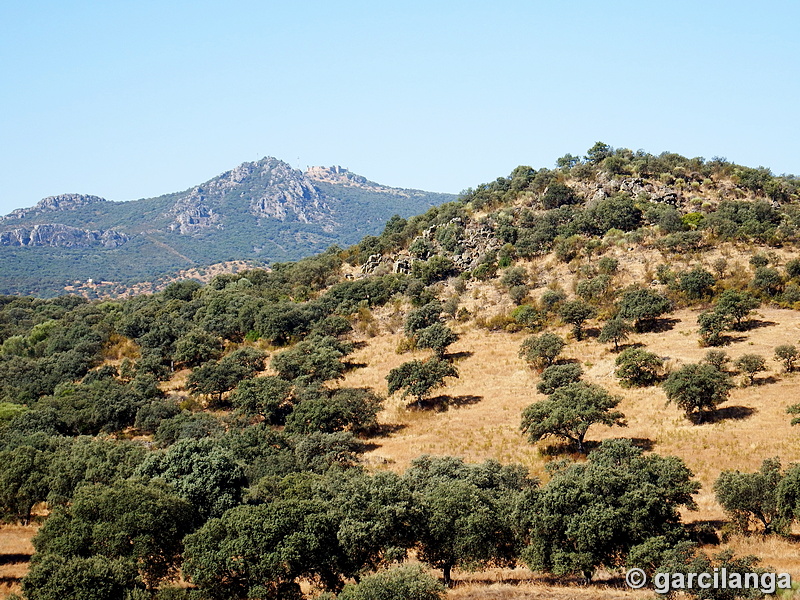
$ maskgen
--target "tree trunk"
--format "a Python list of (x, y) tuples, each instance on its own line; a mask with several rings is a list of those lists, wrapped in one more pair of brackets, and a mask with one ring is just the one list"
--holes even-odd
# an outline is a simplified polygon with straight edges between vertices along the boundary
[(442, 567), (444, 583), (447, 588), (451, 587), (452, 580), (451, 579), (451, 571), (452, 565), (448, 564)]

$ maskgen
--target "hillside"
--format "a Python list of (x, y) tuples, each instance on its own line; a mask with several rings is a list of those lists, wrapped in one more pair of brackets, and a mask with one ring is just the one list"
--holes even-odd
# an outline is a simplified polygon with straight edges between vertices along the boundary
[[(206, 285), (184, 278), (157, 293), (93, 302), (80, 298), (0, 297), (0, 458), (8, 467), (0, 476), (0, 512), (12, 524), (0, 531), (0, 566), (16, 591), (32, 550), (27, 540), (40, 527), (27, 586), (33, 595), (105, 587), (108, 599), (157, 587), (164, 598), (336, 598), (370, 597), (369, 584), (395, 576), (440, 599), (651, 598), (654, 591), (625, 588), (624, 570), (636, 565), (652, 576), (659, 569), (753, 569), (746, 555), (756, 555), (765, 569), (799, 578), (800, 434), (793, 423), (800, 380), (800, 181), (727, 162), (615, 149), (599, 143), (582, 158), (562, 156), (554, 170), (523, 167), (418, 216), (389, 219), (380, 235), (268, 270), (237, 265), (237, 273), (217, 273)], [(367, 185), (355, 175), (311, 173), (329, 185)]]
[[(245, 163), (187, 191), (128, 202), (112, 202), (96, 196), (66, 194), (45, 198), (31, 208), (19, 209), (0, 219), (0, 293), (31, 294), (46, 297), (62, 293), (69, 286), (102, 295), (115, 295), (144, 282), (156, 283), (181, 270), (237, 260), (258, 264), (271, 264), (314, 254), (334, 245), (347, 246), (370, 234), (378, 233), (387, 219), (395, 214), (407, 217), (454, 198), (450, 195), (386, 187), (338, 167), (313, 167), (304, 173), (277, 159), (266, 158), (256, 162)], [(85, 283), (89, 280), (107, 282), (86, 288)]]

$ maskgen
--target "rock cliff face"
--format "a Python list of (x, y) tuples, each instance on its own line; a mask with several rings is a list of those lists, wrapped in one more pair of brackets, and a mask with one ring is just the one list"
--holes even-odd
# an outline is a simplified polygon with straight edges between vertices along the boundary
[(283, 161), (270, 157), (255, 162), (247, 162), (201, 185), (191, 189), (182, 197), (177, 200), (169, 214), (175, 219), (169, 226), (170, 230), (188, 234), (204, 228), (221, 226), (218, 207), (224, 203), (247, 203), (247, 211), (255, 217), (307, 223), (333, 224), (332, 212), (323, 196), (306, 176)]
[(97, 230), (93, 231), (81, 229), (60, 224), (41, 224), (30, 227), (22, 227), (0, 232), (0, 246), (42, 247), (84, 248), (95, 247), (116, 248), (128, 241), (128, 236), (114, 230)]
[(63, 194), (49, 197), (40, 200), (34, 207), (18, 209), (5, 216), (0, 217), (0, 222), (17, 220), (28, 217), (44, 214), (49, 212), (71, 210), (95, 203), (102, 202), (108, 202), (103, 198), (96, 196), (80, 194)]

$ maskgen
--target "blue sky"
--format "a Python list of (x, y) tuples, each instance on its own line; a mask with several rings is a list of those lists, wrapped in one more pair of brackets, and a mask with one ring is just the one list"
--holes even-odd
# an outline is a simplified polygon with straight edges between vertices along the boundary
[(800, 94), (800, 2), (782, 2), (484, 2), (228, 1), (31, 1), (0, 4), (0, 214), (62, 192), (94, 193), (112, 200), (127, 200), (185, 189), (248, 160), (271, 154), (298, 167), (339, 164), (383, 184), (453, 192), (508, 174), (517, 164), (552, 167), (560, 155), (584, 153), (595, 141), (657, 153), (668, 149), (689, 156), (722, 156), (748, 166), (767, 166), (777, 173), (800, 173), (800, 128), (796, 111)]

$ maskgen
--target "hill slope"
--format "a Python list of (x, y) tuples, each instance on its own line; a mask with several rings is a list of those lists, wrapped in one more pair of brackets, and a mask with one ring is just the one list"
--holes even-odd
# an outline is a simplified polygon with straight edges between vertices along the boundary
[[(0, 293), (20, 293), (47, 296), (58, 294), (75, 282), (91, 279), (121, 284), (117, 289), (144, 281), (152, 281), (183, 269), (234, 260), (248, 260), (267, 263), (297, 259), (323, 250), (332, 245), (351, 245), (366, 235), (378, 233), (391, 215), (410, 216), (452, 199), (451, 195), (387, 187), (370, 181), (339, 167), (314, 167), (303, 173), (274, 158), (265, 158), (257, 162), (245, 163), (187, 191), (128, 202), (111, 202), (93, 195), (67, 194), (45, 198), (32, 208), (20, 209), (0, 219)], [(115, 286), (109, 284), (102, 291), (113, 294)]]

